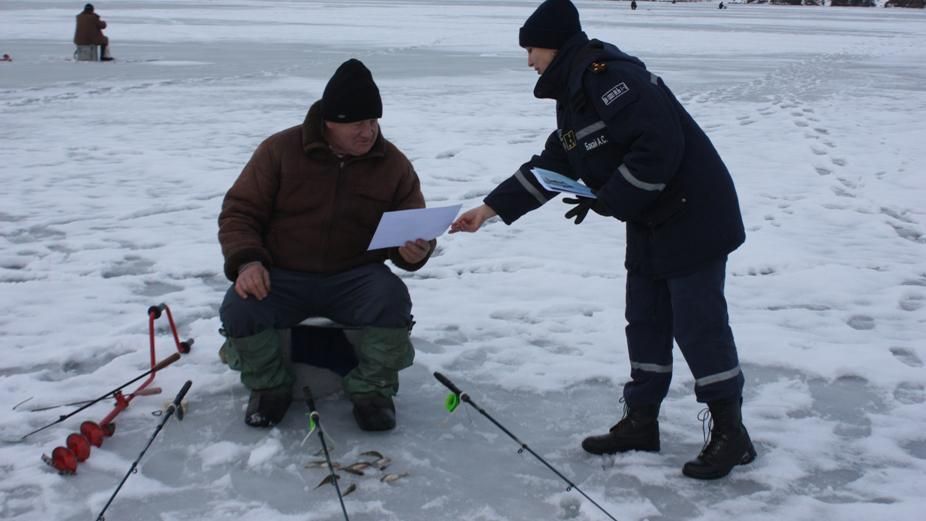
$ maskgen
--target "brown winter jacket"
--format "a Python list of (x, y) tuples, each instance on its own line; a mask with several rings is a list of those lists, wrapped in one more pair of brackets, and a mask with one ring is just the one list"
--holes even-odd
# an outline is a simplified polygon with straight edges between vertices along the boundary
[(105, 45), (108, 39), (103, 35), (102, 30), (106, 28), (107, 24), (101, 20), (99, 15), (94, 12), (88, 11), (84, 11), (76, 16), (77, 20), (74, 41), (75, 45)]
[[(369, 263), (384, 262), (387, 258), (400, 268), (410, 271), (418, 270), (427, 260), (411, 265), (404, 261), (395, 248), (366, 251), (383, 212), (425, 207), (418, 178), (409, 160), (380, 133), (371, 150), (364, 156), (341, 159), (331, 152), (323, 136), (323, 126), (318, 101), (310, 109), (303, 124), (275, 134), (261, 143), (225, 197), (219, 219), (219, 239), (225, 260), (224, 271), (229, 280), (235, 281), (240, 266), (251, 261), (260, 261), (268, 268), (274, 266), (289, 270), (318, 273), (338, 272)], [(431, 241), (432, 252), (437, 241)]]

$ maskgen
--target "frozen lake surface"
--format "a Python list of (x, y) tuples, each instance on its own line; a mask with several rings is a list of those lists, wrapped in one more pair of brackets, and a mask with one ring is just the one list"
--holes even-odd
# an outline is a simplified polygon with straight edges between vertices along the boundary
[[(394, 460), (387, 471), (409, 475), (393, 483), (379, 482), (379, 471), (341, 479), (358, 487), (345, 501), (351, 520), (607, 519), (473, 409), (463, 406), (451, 416), (442, 409), (445, 389), (429, 375), (437, 369), (620, 520), (920, 520), (926, 507), (926, 185), (922, 122), (926, 101), (926, 16), (920, 10), (787, 7), (642, 2), (632, 13), (627, 2), (577, 1), (586, 32), (638, 56), (671, 87), (713, 140), (734, 176), (747, 226), (747, 243), (730, 257), (726, 293), (746, 378), (744, 415), (760, 457), (717, 483), (684, 478), (679, 470), (703, 445), (692, 379), (680, 356), (661, 418), (663, 452), (594, 457), (579, 448), (582, 437), (603, 432), (620, 417), (620, 386), (630, 375), (623, 332), (623, 227), (598, 217), (574, 227), (556, 200), (510, 227), (494, 222), (478, 233), (441, 237), (437, 253), (422, 271), (403, 275), (415, 301), (417, 364), (403, 373), (396, 431), (382, 435), (357, 430), (346, 398), (337, 394), (319, 402), (336, 461), (349, 464), (374, 449)], [(338, 64), (355, 56), (370, 66), (384, 97), (383, 133), (413, 160), (429, 205), (474, 204), (541, 147), (555, 125), (552, 103), (532, 98), (535, 76), (517, 42), (517, 31), (538, 1), (433, 1), (126, 0), (95, 5), (109, 26), (115, 63), (74, 63), (73, 22), (82, 2), (7, 0), (0, 4), (0, 50), (14, 59), (0, 68), (0, 439), (13, 440), (68, 411), (26, 412), (27, 408), (98, 396), (145, 370), (148, 360), (147, 307), (168, 302), (183, 337), (195, 337), (194, 351), (156, 377), (165, 394), (139, 398), (117, 418), (118, 431), (69, 477), (59, 476), (39, 460), (85, 420), (100, 420), (113, 404), (103, 403), (19, 443), (0, 443), (0, 518), (17, 521), (94, 519), (160, 421), (152, 415), (190, 378), (189, 411), (183, 422), (169, 422), (106, 514), (111, 520), (342, 520), (333, 487), (315, 488), (326, 472), (304, 464), (316, 460), (317, 437), (300, 446), (307, 431), (303, 405), (296, 402), (279, 428), (254, 431), (241, 422), (248, 394), (219, 360), (218, 306), (227, 287), (216, 235), (221, 199), (261, 139), (300, 122)], [(159, 321), (159, 359), (170, 353), (171, 339)]]

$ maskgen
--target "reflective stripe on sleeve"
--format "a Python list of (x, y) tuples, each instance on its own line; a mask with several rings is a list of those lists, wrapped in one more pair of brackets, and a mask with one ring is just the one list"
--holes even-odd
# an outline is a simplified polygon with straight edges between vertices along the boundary
[(648, 183), (640, 180), (633, 176), (626, 164), (621, 164), (618, 168), (624, 179), (630, 184), (635, 187), (645, 191), (662, 191), (667, 186), (663, 183)]
[(631, 362), (631, 368), (649, 372), (658, 373), (672, 373), (673, 367), (671, 364), (667, 365), (662, 365), (650, 363)]
[(548, 200), (525, 176), (520, 169), (514, 174), (515, 177), (520, 183), (525, 190), (536, 198), (538, 202), (542, 204), (546, 203)]
[(734, 378), (740, 374), (742, 369), (738, 366), (730, 370), (696, 379), (695, 382), (696, 386), (704, 386)]
[(606, 124), (602, 121), (598, 121), (598, 122), (591, 124), (576, 132), (576, 139), (579, 140), (593, 133), (606, 127)]

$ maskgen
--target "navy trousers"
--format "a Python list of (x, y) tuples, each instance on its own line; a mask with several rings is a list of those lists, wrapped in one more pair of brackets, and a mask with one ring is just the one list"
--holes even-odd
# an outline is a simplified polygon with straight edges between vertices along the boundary
[(242, 300), (232, 287), (227, 292), (220, 309), (220, 318), (227, 335), (233, 338), (248, 337), (269, 328), (284, 329), (294, 327), (307, 317), (322, 316), (346, 325), (367, 327), (406, 328), (411, 324), (411, 299), (407, 288), (403, 281), (384, 264), (377, 263), (361, 266), (344, 272), (324, 274), (296, 272), (274, 268), (270, 270), (271, 289), (266, 299), (258, 301), (254, 296)]
[(726, 257), (703, 266), (696, 272), (674, 278), (654, 279), (635, 273), (628, 273), (626, 292), (626, 334), (631, 365), (631, 381), (625, 384), (622, 395), (629, 406), (653, 405), (661, 403), (668, 393), (673, 369), (673, 339), (677, 343), (695, 379), (695, 392), (697, 400), (702, 403), (741, 397), (744, 381), (729, 321), (724, 291)]

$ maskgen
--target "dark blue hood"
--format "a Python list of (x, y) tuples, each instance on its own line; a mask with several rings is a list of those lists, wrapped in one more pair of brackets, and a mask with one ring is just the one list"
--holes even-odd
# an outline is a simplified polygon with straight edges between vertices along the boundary
[(535, 97), (542, 99), (554, 99), (560, 101), (565, 100), (569, 92), (575, 90), (581, 81), (581, 75), (574, 72), (586, 68), (591, 62), (599, 60), (608, 61), (625, 61), (645, 69), (645, 64), (639, 59), (623, 52), (617, 46), (594, 39), (590, 40), (584, 32), (579, 32), (567, 41), (559, 51), (547, 69), (538, 80), (535, 86), (534, 93)]

